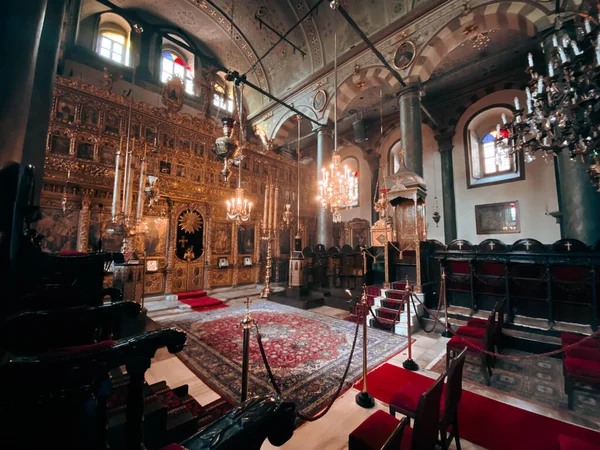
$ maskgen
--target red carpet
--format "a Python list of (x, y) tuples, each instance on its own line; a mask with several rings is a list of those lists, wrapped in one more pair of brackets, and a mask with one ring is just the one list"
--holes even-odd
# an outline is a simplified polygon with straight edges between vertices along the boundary
[(197, 311), (206, 311), (229, 307), (224, 302), (218, 299), (207, 296), (205, 291), (192, 291), (178, 294), (178, 300), (190, 306)]
[[(600, 433), (511, 406), (468, 391), (464, 390), (459, 408), (459, 425), (461, 437), (473, 443), (489, 449), (534, 450), (559, 449), (559, 434), (567, 435), (591, 443), (599, 444), (600, 440)], [(367, 375), (369, 391), (374, 397), (387, 404), (399, 385), (408, 383), (425, 388), (431, 385), (432, 379), (390, 364), (385, 364)], [(354, 388), (361, 389), (358, 383)]]

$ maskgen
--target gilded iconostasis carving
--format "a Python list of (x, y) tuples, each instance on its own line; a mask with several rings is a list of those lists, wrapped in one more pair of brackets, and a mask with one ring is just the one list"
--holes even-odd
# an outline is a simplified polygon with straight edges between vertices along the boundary
[[(232, 197), (238, 180), (236, 173), (224, 184), (220, 178), (220, 165), (212, 156), (211, 148), (221, 131), (214, 121), (201, 115), (195, 116), (135, 101), (131, 102), (131, 122), (128, 128), (130, 99), (78, 79), (58, 77), (47, 141), (43, 191), (41, 200), (42, 218), (38, 224), (38, 231), (46, 236), (42, 243), (44, 251), (55, 252), (66, 250), (96, 251), (101, 243), (103, 251), (120, 251), (123, 237), (111, 231), (111, 210), (117, 150), (121, 149), (120, 170), (124, 167), (128, 130), (133, 154), (134, 187), (139, 185), (139, 170), (142, 156), (146, 153), (146, 174), (157, 177), (160, 199), (151, 205), (144, 202), (141, 233), (137, 241), (137, 252), (146, 257), (146, 293), (161, 293), (256, 282), (260, 271), (259, 231), (266, 176), (272, 177), (283, 195), (296, 195), (296, 162), (251, 142), (246, 144), (242, 170), (242, 186), (255, 206), (256, 216), (249, 222), (238, 225), (225, 220), (225, 200)], [(227, 265), (219, 267), (219, 258), (227, 258)], [(282, 243), (281, 254), (288, 248)], [(302, 176), (313, 180), (308, 172)], [(314, 208), (306, 213), (314, 215)], [(289, 242), (286, 233), (282, 239)]]

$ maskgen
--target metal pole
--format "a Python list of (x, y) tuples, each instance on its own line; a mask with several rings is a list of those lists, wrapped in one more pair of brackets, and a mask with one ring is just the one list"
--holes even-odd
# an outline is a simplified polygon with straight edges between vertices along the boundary
[(384, 248), (384, 279), (383, 288), (386, 289), (390, 289), (389, 274), (389, 242), (386, 241)]
[(450, 331), (448, 321), (447, 299), (446, 292), (446, 277), (445, 270), (442, 266), (441, 282), (442, 286), (442, 292), (444, 304), (445, 324), (445, 329), (441, 336), (448, 338), (452, 337), (452, 333)]
[(361, 392), (357, 394), (355, 398), (358, 405), (364, 408), (371, 408), (375, 404), (373, 396), (370, 395), (367, 388), (367, 318), (369, 309), (368, 298), (366, 292), (366, 285), (363, 283), (363, 291), (361, 296), (359, 305), (363, 312), (363, 387)]
[(246, 312), (244, 317), (241, 322), (241, 325), (243, 329), (243, 348), (241, 392), (241, 403), (245, 402), (247, 398), (248, 390), (249, 362), (250, 329), (255, 323), (253, 319), (251, 318), (249, 309), (250, 305), (250, 300), (247, 296), (246, 303)]
[(419, 367), (416, 362), (412, 359), (412, 348), (411, 325), (410, 317), (411, 315), (411, 310), (412, 290), (409, 284), (408, 276), (406, 276), (405, 284), (406, 298), (405, 305), (407, 313), (407, 317), (408, 353), (408, 359), (403, 362), (403, 367), (408, 370), (417, 371)]

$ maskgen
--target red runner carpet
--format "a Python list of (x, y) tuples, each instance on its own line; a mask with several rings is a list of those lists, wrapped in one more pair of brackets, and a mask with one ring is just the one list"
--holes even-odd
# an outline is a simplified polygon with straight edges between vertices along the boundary
[(207, 293), (204, 291), (192, 291), (178, 294), (178, 300), (192, 307), (196, 311), (207, 311), (211, 310), (224, 308), (229, 307), (224, 302), (218, 299), (207, 296)]
[[(459, 407), (459, 425), (461, 438), (488, 449), (534, 450), (559, 449), (559, 435), (567, 435), (597, 445), (600, 441), (600, 433), (508, 405), (468, 391), (464, 390)], [(368, 374), (367, 380), (370, 394), (387, 404), (399, 386), (409, 383), (425, 389), (433, 383), (432, 379), (387, 363)], [(359, 383), (354, 388), (361, 389), (363, 384)]]

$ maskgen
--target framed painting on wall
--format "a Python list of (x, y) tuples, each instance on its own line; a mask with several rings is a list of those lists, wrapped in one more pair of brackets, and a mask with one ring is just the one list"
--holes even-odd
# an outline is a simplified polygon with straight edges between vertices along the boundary
[(477, 234), (500, 234), (521, 233), (520, 222), (519, 201), (506, 202), (478, 205), (475, 205), (475, 210), (476, 230)]

